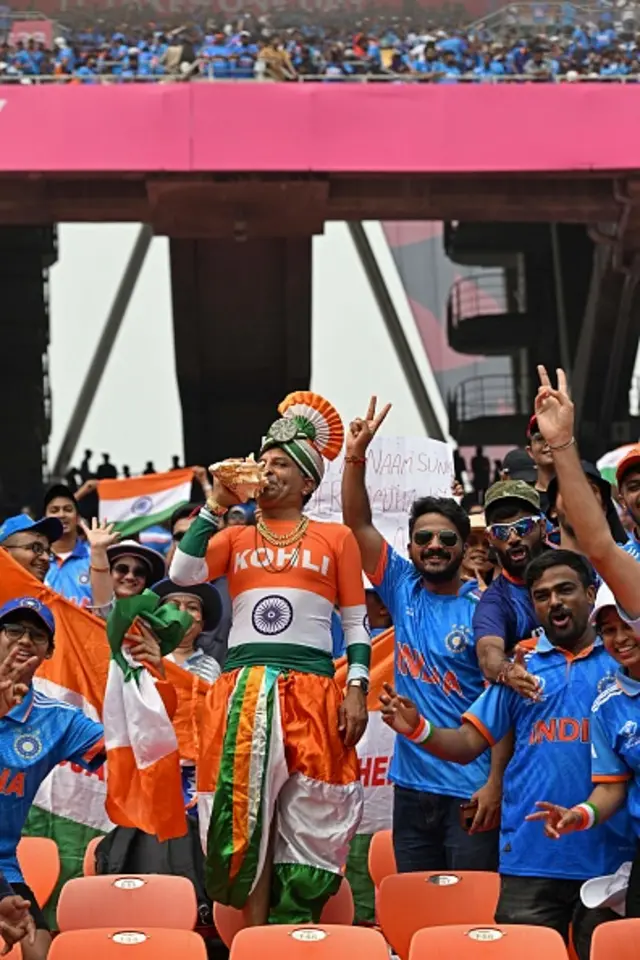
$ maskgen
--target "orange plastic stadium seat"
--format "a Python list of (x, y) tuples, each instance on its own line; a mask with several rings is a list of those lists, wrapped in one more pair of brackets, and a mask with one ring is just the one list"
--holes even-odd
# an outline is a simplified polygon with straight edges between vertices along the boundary
[(105, 928), (80, 930), (61, 933), (54, 938), (47, 960), (208, 960), (204, 940), (197, 934), (191, 931), (161, 928), (145, 928), (139, 924), (124, 928)]
[(86, 849), (83, 861), (83, 875), (87, 877), (96, 875), (96, 867), (95, 863), (96, 849), (98, 845), (103, 838), (102, 836), (97, 836), (90, 841)]
[(550, 928), (526, 925), (492, 925), (478, 926), (461, 925), (453, 926), (437, 926), (417, 931), (412, 940), (408, 960), (478, 960), (544, 960), (567, 960), (566, 947), (560, 934)]
[(388, 948), (382, 936), (374, 930), (358, 927), (318, 924), (320, 925), (274, 925), (246, 928), (238, 932), (230, 949), (229, 960), (276, 960), (360, 960), (388, 960)]
[(60, 861), (58, 847), (54, 840), (40, 837), (25, 837), (20, 840), (17, 850), (18, 861), (26, 883), (31, 889), (40, 906), (44, 906), (49, 899), (55, 888), (60, 874)]
[(187, 930), (193, 930), (197, 917), (197, 901), (192, 883), (184, 877), (167, 875), (131, 875), (94, 876), (73, 879), (64, 885), (58, 902), (57, 915), (59, 929), (64, 932), (99, 927), (115, 927), (132, 930), (158, 927)]
[(374, 833), (369, 847), (368, 860), (368, 867), (370, 875), (375, 887), (379, 888), (383, 879), (397, 873), (397, 869), (392, 839), (392, 830), (387, 830)]
[(499, 877), (497, 873), (475, 871), (441, 871), (398, 874), (386, 877), (381, 883), (377, 905), (378, 920), (384, 936), (402, 960), (407, 960), (412, 937), (418, 930), (427, 927), (465, 923), (476, 925), (492, 925), (499, 894)]
[[(320, 922), (324, 925), (338, 925), (349, 926), (353, 923), (355, 912), (352, 890), (348, 881), (343, 879), (338, 892), (330, 898), (323, 909)], [(214, 903), (213, 914), (215, 927), (220, 938), (226, 946), (230, 947), (237, 933), (247, 926), (244, 911), (218, 903)]]
[(600, 925), (595, 929), (591, 946), (591, 960), (637, 960), (640, 955), (640, 919), (624, 919), (608, 922)]

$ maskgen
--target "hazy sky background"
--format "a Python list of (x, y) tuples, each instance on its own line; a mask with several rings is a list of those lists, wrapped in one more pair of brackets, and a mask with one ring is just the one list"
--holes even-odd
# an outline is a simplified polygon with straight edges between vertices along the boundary
[[(166, 238), (154, 239), (72, 462), (78, 466), (85, 446), (94, 450), (96, 464), (102, 451), (108, 451), (118, 466), (127, 463), (135, 474), (150, 459), (158, 470), (169, 468), (172, 454), (182, 455), (181, 410), (175, 375), (168, 247)], [(314, 239), (312, 387), (336, 404), (346, 421), (363, 413), (371, 392), (395, 404), (387, 426), (388, 433), (409, 436), (425, 435), (422, 424), (344, 224), (328, 224), (324, 235)], [(88, 225), (64, 224), (59, 227), (59, 261), (51, 271), (51, 343), (49, 352), (52, 394), (53, 423), (48, 456), (53, 463), (118, 284), (139, 228), (133, 224)]]

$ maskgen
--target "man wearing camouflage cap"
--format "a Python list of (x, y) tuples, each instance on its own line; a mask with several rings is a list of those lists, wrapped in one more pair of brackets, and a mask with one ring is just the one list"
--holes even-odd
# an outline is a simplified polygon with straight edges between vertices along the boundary
[(499, 558), (502, 572), (484, 592), (473, 619), (474, 637), (480, 665), (487, 679), (510, 686), (525, 696), (534, 697), (537, 692), (536, 682), (521, 664), (508, 658), (518, 642), (532, 637), (540, 629), (524, 579), (527, 565), (545, 549), (546, 522), (541, 510), (539, 494), (533, 487), (521, 480), (506, 480), (495, 483), (488, 489), (485, 500), (485, 512), (489, 541)]

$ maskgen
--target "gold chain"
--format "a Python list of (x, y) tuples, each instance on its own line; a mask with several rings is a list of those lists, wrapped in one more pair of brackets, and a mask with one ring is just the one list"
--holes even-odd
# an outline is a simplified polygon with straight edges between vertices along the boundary
[(281, 535), (276, 534), (268, 528), (262, 517), (258, 517), (256, 525), (258, 531), (264, 540), (274, 546), (283, 547), (289, 546), (303, 538), (310, 522), (308, 517), (303, 516), (296, 526), (290, 533)]

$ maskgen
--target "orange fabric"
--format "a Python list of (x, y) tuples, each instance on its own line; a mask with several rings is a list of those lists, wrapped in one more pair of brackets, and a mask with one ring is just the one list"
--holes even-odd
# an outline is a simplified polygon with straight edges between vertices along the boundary
[(627, 782), (632, 779), (632, 773), (619, 775), (592, 775), (592, 783), (622, 783)]
[[(411, 941), (415, 933), (425, 927), (458, 924), (462, 921), (475, 925), (492, 925), (499, 896), (500, 880), (498, 873), (478, 871), (464, 871), (443, 870), (438, 871), (397, 874), (385, 878), (381, 883), (377, 905), (378, 918), (384, 936), (401, 960), (408, 960)], [(439, 884), (430, 879), (444, 874), (458, 878), (458, 883)], [(448, 956), (462, 956), (457, 953)]]
[(177, 757), (175, 751), (155, 761), (151, 766), (144, 768), (137, 767), (132, 748), (128, 746), (110, 748), (108, 755), (108, 782), (114, 786), (107, 793), (105, 808), (110, 819), (119, 826), (138, 828), (157, 836), (160, 841), (184, 836), (187, 829), (183, 806), (166, 801), (168, 796), (176, 795)]
[[(496, 930), (496, 939), (488, 942), (486, 938), (476, 940), (470, 935), (475, 927), (469, 925), (435, 926), (417, 931), (412, 941), (409, 955), (411, 960), (474, 960), (486, 960), (488, 954), (492, 960), (563, 960), (567, 960), (567, 950), (560, 934), (551, 928), (527, 925), (509, 925), (502, 927), (493, 923), (483, 925), (483, 929)], [(608, 960), (614, 956), (618, 959), (617, 954), (611, 953)]]
[[(273, 588), (276, 569), (278, 586), (314, 592), (343, 607), (361, 605), (365, 603), (361, 572), (362, 567), (359, 548), (352, 532), (345, 525), (310, 521), (298, 553), (297, 561), (288, 567), (296, 553), (296, 545), (278, 548), (266, 543), (253, 526), (235, 526), (226, 528), (210, 540), (206, 555), (209, 580), (227, 575), (231, 599), (248, 590)], [(270, 521), (269, 528), (277, 535), (291, 532), (296, 524), (292, 521)]]
[(98, 484), (98, 492), (104, 512), (108, 517), (107, 508), (103, 501), (128, 499), (140, 496), (158, 494), (189, 481), (193, 478), (193, 471), (190, 467), (178, 470), (126, 479), (112, 479), (100, 480)]
[(177, 704), (172, 719), (178, 741), (181, 759), (195, 761), (198, 753), (197, 740), (197, 734), (206, 697), (211, 685), (203, 679), (192, 674), (178, 665), (165, 660), (164, 664), (166, 679), (175, 689)]
[[(338, 729), (338, 711), (343, 699), (342, 691), (334, 679), (291, 671), (278, 678), (278, 690), (286, 761), (290, 773), (298, 772), (311, 778), (334, 784), (344, 785), (359, 781), (358, 759), (355, 749), (346, 749)], [(217, 781), (227, 721), (228, 702), (235, 687), (240, 670), (236, 670), (222, 675), (211, 688), (206, 703), (201, 731), (201, 750), (198, 768), (198, 789), (204, 792), (214, 791)], [(257, 673), (261, 668), (250, 668)]]
[(115, 884), (117, 877), (112, 875), (72, 879), (64, 885), (58, 902), (57, 915), (58, 926), (61, 932), (99, 927), (118, 926), (123, 930), (137, 930), (161, 925), (170, 929), (193, 930), (197, 919), (197, 905), (195, 891), (191, 881), (183, 877), (167, 875), (145, 875), (138, 878), (144, 882), (138, 887), (120, 887)]
[[(372, 646), (370, 672), (370, 682), (367, 707), (369, 712), (380, 710), (381, 706), (379, 698), (382, 692), (384, 682), (393, 684), (394, 672), (395, 636), (393, 626), (372, 639)], [(345, 688), (347, 680), (348, 662), (345, 656), (336, 661), (335, 680), (341, 690)]]
[(55, 936), (47, 960), (69, 960), (70, 957), (79, 958), (89, 957), (93, 960), (121, 960), (133, 949), (137, 960), (207, 960), (207, 952), (202, 936), (191, 931), (156, 928), (140, 931), (141, 924), (137, 924), (130, 928), (141, 933), (140, 940), (131, 949), (114, 939), (114, 935), (122, 933), (122, 927), (93, 930), (77, 930)]
[(42, 907), (47, 903), (58, 881), (60, 870), (60, 859), (57, 845), (54, 840), (42, 837), (25, 837), (19, 841), (17, 852), (18, 861), (27, 885), (31, 888), (38, 903)]

